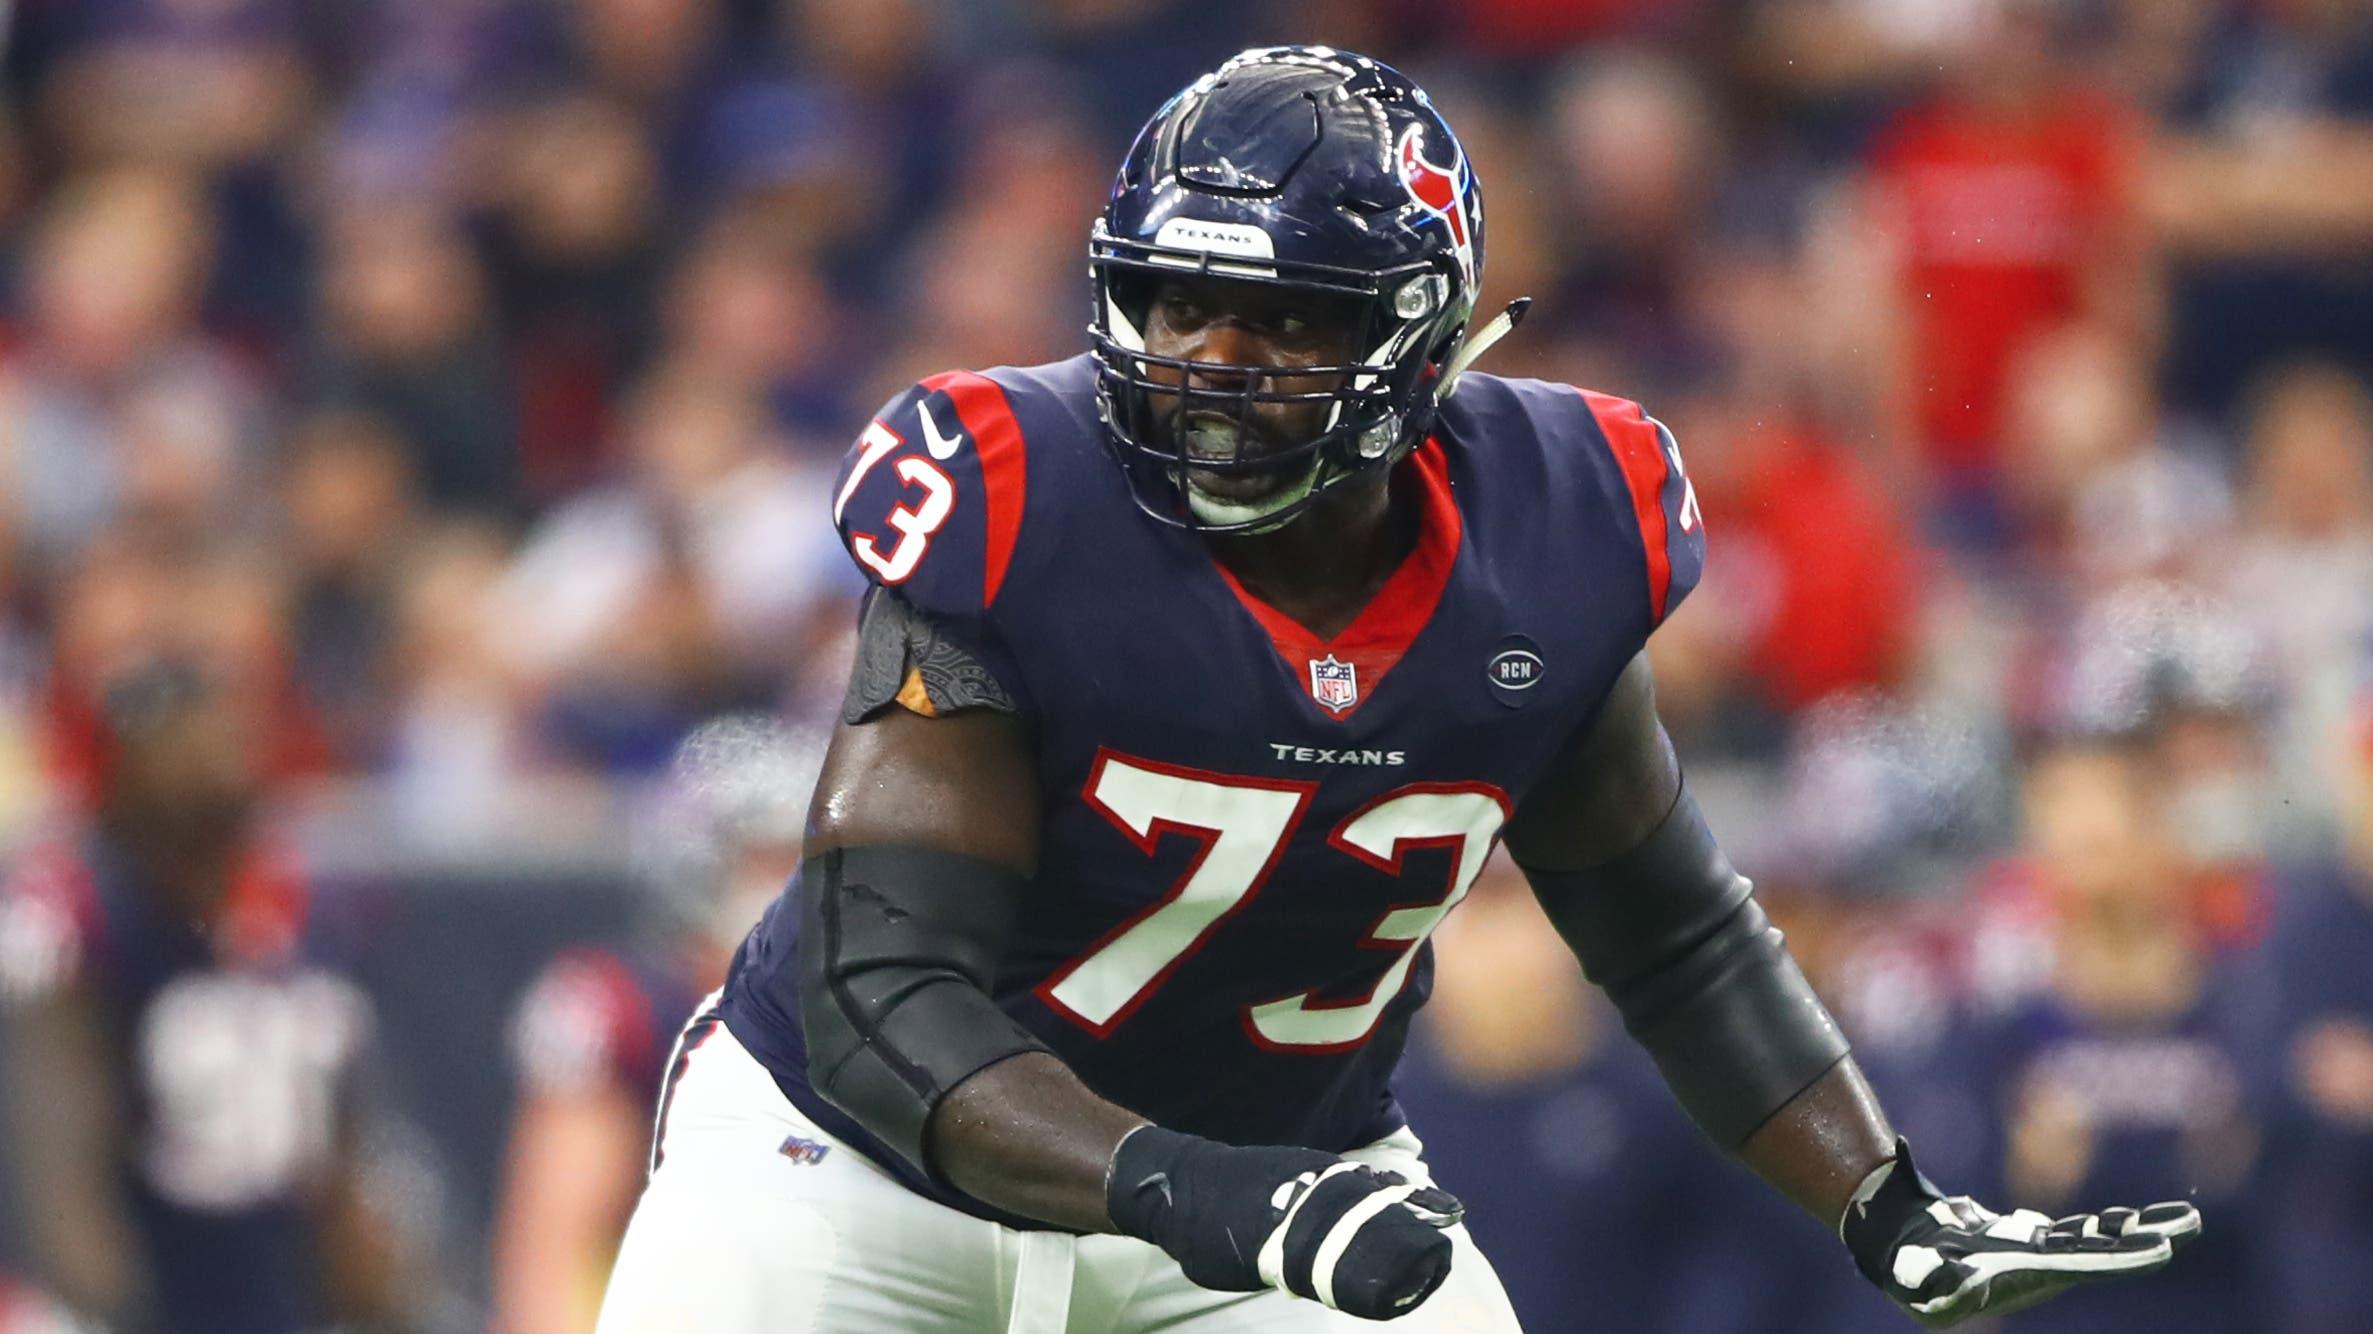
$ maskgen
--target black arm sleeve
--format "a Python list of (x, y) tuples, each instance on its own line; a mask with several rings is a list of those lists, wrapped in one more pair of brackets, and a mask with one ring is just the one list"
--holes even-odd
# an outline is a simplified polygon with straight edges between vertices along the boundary
[(811, 1081), (815, 1090), (926, 1172), (925, 1133), (932, 1112), (951, 1089), (976, 1072), (1007, 1057), (1046, 1048), (996, 1005), (989, 993), (1014, 907), (1027, 887), (1025, 876), (990, 861), (920, 847), (858, 847), (829, 851), (807, 860), (801, 869), (800, 1003)]
[(857, 653), (842, 711), (843, 721), (856, 726), (894, 703), (928, 717), (977, 707), (1013, 715), (1021, 712), (986, 647), (949, 619), (926, 614), (892, 590), (876, 587), (867, 592), (861, 613)]
[(1604, 988), (1623, 1016), (1627, 1030), (1649, 1051), (1684, 1108), (1713, 1139), (1733, 1149), (1849, 1052), (1845, 1039), (1752, 895), (1752, 885), (1732, 868), (1685, 787), (1665, 820), (1635, 849), (1610, 863), (1582, 872), (1525, 871), (1548, 916), (1576, 954), (1590, 980)]

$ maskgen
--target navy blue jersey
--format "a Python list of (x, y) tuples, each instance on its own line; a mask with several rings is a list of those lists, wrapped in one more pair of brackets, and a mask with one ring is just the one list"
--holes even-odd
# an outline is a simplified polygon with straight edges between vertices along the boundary
[(2373, 1233), (2373, 1127), (2349, 1110), (2315, 1074), (2373, 1030), (2373, 873), (2336, 862), (2287, 867), (2279, 880), (2271, 932), (2262, 950), (2239, 966), (2239, 1059), (2252, 1104), (2263, 1111), (2261, 1160), (2255, 1173), (2264, 1214), (2260, 1296), (2264, 1327), (2305, 1334), (2373, 1330)]
[[(1350, 626), (1324, 640), (1255, 599), (1216, 562), (1202, 539), (1141, 516), (1099, 436), (1090, 357), (1040, 367), (934, 376), (892, 400), (850, 453), (834, 497), (835, 521), (868, 576), (973, 645), (1005, 683), (1032, 730), (1042, 802), (1038, 882), (1011, 935), (995, 998), (1102, 1095), (1170, 1127), (1222, 1140), (1349, 1150), (1401, 1125), (1388, 1080), (1430, 978), (1426, 937), (1482, 867), (1500, 828), (1699, 574), (1703, 531), (1671, 437), (1634, 404), (1557, 385), (1471, 374), (1395, 478), (1422, 514), (1416, 546)], [(796, 1007), (796, 910), (786, 895), (744, 943), (727, 986), (723, 1019), (804, 1110), (923, 1189), (941, 1195), (816, 1097), (806, 1082)]]
[(1968, 1029), (1960, 1060), (1979, 1082), (1988, 1105), (1998, 1183), (1980, 1198), (2007, 1198), (2054, 1215), (2107, 1202), (2186, 1197), (2226, 1225), (2195, 1240), (2168, 1271), (2125, 1288), (2084, 1287), (2011, 1319), (2012, 1330), (2098, 1334), (2176, 1329), (2211, 1334), (2267, 1328), (2252, 1290), (2248, 1187), (2262, 1137), (2258, 1109), (2248, 1104), (2231, 980), (2221, 966), (2211, 966), (2200, 995), (2181, 1012), (2154, 1017), (2090, 1015), (2049, 992)]
[(286, 859), (259, 852), (244, 865), (214, 923), (204, 928), (170, 909), (135, 864), (101, 837), (39, 848), (20, 862), (0, 900), (0, 993), (19, 1003), (72, 988), (95, 1002), (132, 1116), (120, 1174), (127, 1217), (138, 1239), (162, 1324), (177, 1331), (294, 1331), (328, 1324), (314, 1200), (335, 1153), (340, 1124), (372, 1022), (367, 999), (350, 981), (321, 965), (310, 920), (307, 885)]
[(1571, 1326), (1576, 1312), (1591, 1311), (1605, 1328), (1652, 1334), (1735, 1329), (1736, 1325), (1681, 1325), (1671, 1311), (1685, 1303), (1702, 1311), (1706, 1289), (1745, 1288), (1769, 1306), (1769, 1266), (1703, 1263), (1713, 1209), (1734, 1205), (1709, 1190), (1721, 1166), (1667, 1092), (1650, 1059), (1600, 1015), (1592, 1048), (1576, 1064), (1510, 1079), (1476, 1080), (1444, 1056), (1443, 1035), (1421, 1025), (1396, 1082), (1427, 1148), (1426, 1161), (1436, 1181), (1468, 1204), (1470, 1230), (1500, 1275), (1524, 1329), (1550, 1330)]

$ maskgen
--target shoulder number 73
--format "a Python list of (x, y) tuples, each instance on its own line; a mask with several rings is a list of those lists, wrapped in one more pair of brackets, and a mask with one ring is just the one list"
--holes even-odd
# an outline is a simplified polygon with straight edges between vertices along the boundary
[[(884, 520), (899, 536), (887, 552), (881, 551), (875, 534), (849, 530), (848, 543), (855, 558), (874, 571), (884, 584), (897, 585), (911, 576), (925, 555), (932, 535), (947, 521), (955, 507), (955, 485), (947, 472), (925, 457), (909, 455), (898, 458), (891, 470), (904, 485), (921, 488), (921, 504), (911, 508), (903, 500), (891, 509)], [(862, 449), (835, 497), (832, 517), (840, 524), (849, 501), (874, 465), (904, 444), (904, 439), (879, 420), (870, 423), (861, 436)], [(932, 435), (937, 430), (926, 411), (923, 415)]]
[[(1040, 985), (1040, 997), (1101, 1037), (1119, 1025), (1233, 913), (1256, 894), (1294, 833), (1317, 786), (1312, 782), (1234, 777), (1137, 760), (1108, 751), (1100, 754), (1083, 795), (1149, 855), (1165, 833), (1202, 839), (1205, 847), (1167, 896), (1120, 926)], [(1388, 874), (1398, 874), (1409, 847), (1443, 846), (1459, 853), (1445, 893), (1435, 900), (1393, 907), (1377, 920), (1361, 943), (1399, 951), (1370, 993), (1358, 999), (1323, 1001), (1307, 991), (1247, 1008), (1246, 1028), (1261, 1045), (1298, 1050), (1341, 1048), (1364, 1041), (1387, 1005), (1402, 990), (1419, 946), (1478, 876), (1510, 808), (1504, 794), (1486, 784), (1417, 783), (1391, 791), (1348, 816), (1330, 835), (1329, 845)]]

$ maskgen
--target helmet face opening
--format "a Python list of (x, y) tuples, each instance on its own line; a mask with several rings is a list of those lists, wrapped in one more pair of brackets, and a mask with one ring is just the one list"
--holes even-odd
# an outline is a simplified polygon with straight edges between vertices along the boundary
[[(1100, 385), (1114, 444), (1141, 498), (1185, 515), (1194, 527), (1229, 530), (1282, 522), (1282, 509), (1315, 496), (1340, 473), (1326, 465), (1338, 453), (1380, 459), (1398, 439), (1394, 392), (1371, 359), (1394, 323), (1374, 292), (1330, 284), (1269, 281), (1181, 270), (1157, 263), (1144, 268), (1116, 263), (1102, 277), (1113, 311), (1093, 335), (1101, 363)], [(1195, 340), (1177, 329), (1224, 321), (1249, 327), (1248, 337), (1278, 355), (1255, 363), (1194, 359)]]
[[(1350, 478), (1390, 467), (1431, 427), (1435, 387), (1473, 308), (1481, 242), (1480, 204), (1458, 142), (1415, 85), (1382, 64), (1324, 48), (1275, 48), (1243, 53), (1171, 100), (1137, 137), (1090, 243), (1095, 307), (1089, 333), (1099, 365), (1098, 404), (1110, 445), (1142, 510), (1163, 523), (1210, 532), (1254, 532), (1282, 525)], [(1252, 307), (1290, 306), (1317, 313), (1347, 335), (1314, 364), (1249, 365), (1195, 360), (1160, 332), (1152, 305), (1169, 282), (1244, 296)]]

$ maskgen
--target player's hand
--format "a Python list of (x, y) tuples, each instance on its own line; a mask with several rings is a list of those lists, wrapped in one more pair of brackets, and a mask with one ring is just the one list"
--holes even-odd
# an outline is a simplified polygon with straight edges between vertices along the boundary
[(1131, 1133), (1116, 1152), (1107, 1185), (1107, 1207), (1118, 1231), (1151, 1242), (1175, 1258), (1188, 1278), (1207, 1288), (1239, 1292), (1278, 1288), (1366, 1319), (1392, 1319), (1418, 1307), (1443, 1281), (1451, 1268), (1453, 1243), (1443, 1230), (1460, 1221), (1464, 1207), (1445, 1191), (1327, 1153), (1302, 1148), (1230, 1146), (1148, 1125)]
[(2053, 1219), (2027, 1209), (2000, 1216), (1965, 1196), (1947, 1198), (1919, 1173), (1904, 1142), (1898, 1139), (1896, 1159), (1872, 1173), (1854, 1195), (1839, 1230), (1862, 1272), (1924, 1325), (1939, 1329), (1980, 1314), (2001, 1314), (2032, 1305), (2079, 1283), (2157, 1270), (2201, 1230), (2201, 1216), (2191, 1204), (2175, 1202)]

